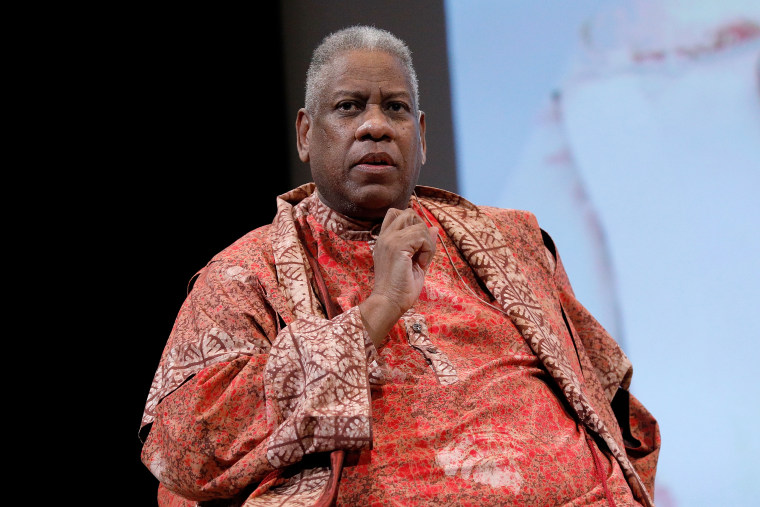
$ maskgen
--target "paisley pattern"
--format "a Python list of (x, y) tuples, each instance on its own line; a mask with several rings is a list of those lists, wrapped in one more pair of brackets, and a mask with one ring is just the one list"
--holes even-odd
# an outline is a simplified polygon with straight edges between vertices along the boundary
[[(552, 485), (519, 453), (506, 460), (483, 455), (476, 463), (461, 454), (468, 443), (492, 441), (462, 431), (458, 441), (450, 437), (457, 419), (445, 416), (446, 407), (472, 406), (472, 416), (485, 417), (484, 434), (512, 432), (520, 423), (494, 428), (493, 418), (525, 417), (530, 413), (503, 406), (488, 389), (497, 387), (547, 400), (547, 409), (577, 438), (563, 410), (568, 410), (602, 443), (598, 448), (615, 458), (608, 462), (608, 485), (620, 505), (633, 504), (628, 487), (641, 504), (650, 505), (660, 436), (655, 421), (635, 398), (631, 397), (630, 429), (641, 444), (627, 448), (609, 402), (618, 390), (630, 386), (631, 365), (614, 342), (574, 298), (559, 258), (547, 254), (535, 217), (525, 212), (478, 207), (447, 191), (418, 187), (410, 205), (445, 232), (418, 303), (393, 329), (384, 348), (378, 352), (363, 329), (356, 305), (368, 295), (373, 281), (371, 254), (377, 230), (334, 213), (319, 202), (312, 183), (282, 195), (273, 224), (249, 233), (213, 259), (201, 273), (180, 312), (151, 388), (142, 425), (153, 425), (143, 450), (143, 460), (162, 482), (161, 500), (167, 505), (195, 505), (194, 499), (228, 497), (231, 505), (268, 503), (311, 504), (324, 492), (331, 469), (304, 465), (308, 457), (340, 448), (355, 454), (359, 462), (344, 469), (338, 501), (348, 503), (354, 494), (367, 503), (382, 501), (368, 471), (385, 481), (406, 480), (388, 491), (411, 491), (424, 486), (432, 499), (485, 494), (483, 488), (511, 487), (519, 498), (575, 498), (573, 491), (589, 491), (588, 505), (605, 499), (585, 482), (591, 456), (585, 442), (557, 452), (570, 460), (555, 462), (556, 472), (578, 476), (565, 492), (535, 489), (538, 484)], [(316, 259), (330, 296), (344, 313), (327, 320), (305, 249)], [(483, 381), (508, 363), (506, 384)], [(416, 422), (417, 434), (405, 431), (410, 415)], [(405, 465), (390, 459), (396, 455), (408, 456)], [(417, 474), (433, 479), (415, 484)], [(393, 410), (390, 400), (409, 409)], [(523, 460), (519, 471), (509, 460)], [(541, 390), (556, 385), (556, 395)], [(427, 440), (429, 449), (412, 447)]]
[(279, 468), (299, 462), (305, 455), (330, 451), (334, 449), (359, 450), (371, 447), (369, 392), (364, 335), (359, 311), (356, 307), (330, 321), (314, 317), (307, 317), (297, 320), (282, 332), (271, 348), (264, 379), (268, 418), (276, 427), (270, 438), (266, 459), (275, 467)]

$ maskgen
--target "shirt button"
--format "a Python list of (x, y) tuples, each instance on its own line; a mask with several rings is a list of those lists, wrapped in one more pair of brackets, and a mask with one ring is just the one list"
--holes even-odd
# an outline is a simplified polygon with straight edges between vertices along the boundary
[(422, 330), (422, 325), (419, 323), (414, 323), (412, 326), (412, 330), (417, 333), (420, 333)]

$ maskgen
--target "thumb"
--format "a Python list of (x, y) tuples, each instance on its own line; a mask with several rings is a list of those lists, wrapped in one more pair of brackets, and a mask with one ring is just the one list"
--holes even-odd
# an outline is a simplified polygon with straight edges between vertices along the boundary
[(434, 226), (429, 226), (428, 229), (430, 236), (431, 240), (435, 243), (436, 243), (440, 232), (438, 228)]

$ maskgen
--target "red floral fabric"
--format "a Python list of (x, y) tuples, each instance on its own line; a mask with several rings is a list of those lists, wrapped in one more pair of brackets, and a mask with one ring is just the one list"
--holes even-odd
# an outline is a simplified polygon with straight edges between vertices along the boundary
[[(644, 441), (635, 449), (627, 447), (609, 403), (617, 388), (628, 388), (631, 364), (603, 330), (595, 329), (574, 299), (559, 260), (547, 255), (536, 221), (529, 213), (475, 207), (451, 193), (420, 187), (411, 205), (444, 233), (419, 301), (399, 322), (378, 354), (363, 329), (356, 305), (371, 291), (373, 231), (323, 207), (308, 184), (282, 197), (275, 222), (244, 237), (219, 255), (202, 271), (175, 324), (149, 395), (143, 423), (152, 424), (142, 459), (160, 480), (162, 504), (227, 497), (230, 505), (314, 504), (331, 473), (320, 456), (333, 449), (344, 449), (356, 458), (343, 469), (338, 503), (413, 504), (418, 503), (499, 504), (606, 504), (585, 435), (595, 436), (594, 448), (603, 458), (608, 487), (620, 505), (650, 504), (659, 440), (656, 422), (633, 398), (630, 429)], [(304, 248), (315, 256), (331, 297), (345, 313), (326, 320)], [(563, 310), (569, 314), (570, 328), (564, 324)]]
[[(553, 382), (513, 323), (480, 286), (474, 273), (445, 234), (427, 274), (421, 297), (391, 332), (378, 357), (386, 371), (385, 382), (372, 387), (373, 448), (361, 454), (358, 464), (344, 468), (338, 500), (343, 505), (469, 505), (523, 505), (606, 504), (603, 487), (595, 475), (593, 459), (582, 431), (551, 386)], [(330, 214), (314, 195), (305, 202), (305, 212), (298, 221), (311, 254), (319, 259), (320, 273), (343, 310), (349, 310), (366, 298), (373, 287), (372, 235), (347, 234), (352, 226), (367, 230)], [(635, 504), (621, 471), (608, 463), (610, 485), (621, 505)], [(435, 217), (413, 201), (412, 207), (431, 224), (441, 228)], [(329, 220), (343, 224), (327, 231), (321, 221), (329, 224)]]

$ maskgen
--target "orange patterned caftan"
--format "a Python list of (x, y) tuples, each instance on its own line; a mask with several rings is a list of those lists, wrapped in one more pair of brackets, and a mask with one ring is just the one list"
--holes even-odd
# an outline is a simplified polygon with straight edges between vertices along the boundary
[[(207, 499), (229, 498), (227, 505), (313, 505), (331, 491), (338, 505), (609, 505), (651, 505), (659, 436), (655, 419), (627, 392), (632, 366), (617, 345), (575, 299), (553, 245), (528, 212), (477, 207), (451, 193), (419, 186), (409, 205), (442, 233), (421, 294), (377, 351), (364, 330), (357, 306), (371, 291), (373, 280), (372, 250), (376, 231), (371, 225), (351, 220), (324, 207), (310, 183), (281, 197), (273, 224), (251, 232), (218, 255), (202, 270), (177, 319), (149, 394), (143, 424), (149, 430), (142, 459), (160, 481), (159, 504), (188, 506)], [(346, 452), (342, 469), (329, 461), (333, 450)]]

